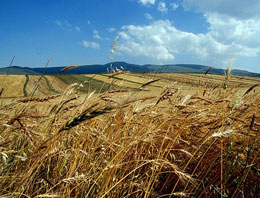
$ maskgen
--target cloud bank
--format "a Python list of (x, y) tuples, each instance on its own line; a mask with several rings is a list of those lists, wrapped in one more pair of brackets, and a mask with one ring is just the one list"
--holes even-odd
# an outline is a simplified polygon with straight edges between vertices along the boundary
[[(146, 57), (161, 63), (174, 61), (175, 57), (180, 54), (190, 56), (201, 60), (208, 63), (221, 64), (228, 62), (231, 58), (246, 57), (257, 57), (260, 53), (260, 39), (258, 38), (260, 34), (260, 18), (257, 10), (260, 10), (260, 1), (253, 0), (255, 6), (252, 5), (245, 1), (227, 0), (212, 1), (204, 0), (184, 0), (182, 5), (187, 11), (191, 9), (196, 9), (197, 12), (202, 12), (209, 25), (208, 33), (198, 34), (186, 32), (176, 28), (170, 20), (157, 20), (148, 25), (131, 25), (123, 26), (119, 34), (121, 41), (120, 50), (128, 55), (138, 57)], [(161, 4), (161, 10), (163, 13), (163, 6)], [(245, 6), (247, 6), (248, 10), (244, 10)], [(164, 2), (160, 1), (158, 5)]]

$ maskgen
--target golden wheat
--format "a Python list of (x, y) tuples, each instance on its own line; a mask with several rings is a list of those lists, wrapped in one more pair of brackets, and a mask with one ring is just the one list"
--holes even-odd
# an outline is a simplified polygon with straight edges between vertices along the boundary
[[(247, 88), (233, 88), (238, 85), (229, 83), (225, 90), (222, 86), (210, 86), (200, 87), (194, 90), (192, 86), (188, 86), (183, 74), (166, 76), (169, 81), (163, 78), (163, 74), (152, 74), (166, 82), (170, 82), (183, 79), (182, 83), (164, 88), (157, 92), (152, 92), (141, 90), (134, 92), (118, 87), (101, 94), (92, 93), (87, 95), (80, 93), (78, 97), (71, 90), (79, 85), (73, 84), (66, 89), (64, 94), (44, 97), (34, 97), (19, 99), (11, 105), (2, 106), (0, 110), (0, 153), (1, 157), (0, 180), (0, 195), (4, 197), (182, 197), (220, 197), (221, 185), (222, 181), (222, 194), (231, 197), (241, 197), (244, 193), (250, 197), (256, 197), (259, 189), (258, 180), (260, 165), (259, 145), (260, 115), (260, 95), (258, 87), (247, 84)], [(205, 78), (205, 83), (214, 76), (208, 74)], [(222, 175), (220, 164), (222, 157)], [(151, 79), (149, 73), (146, 78)], [(235, 78), (230, 75), (229, 79)], [(195, 82), (198, 78), (194, 76)]]

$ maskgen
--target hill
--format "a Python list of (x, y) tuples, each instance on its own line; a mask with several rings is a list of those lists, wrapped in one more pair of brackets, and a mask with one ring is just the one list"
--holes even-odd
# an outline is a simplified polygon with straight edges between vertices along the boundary
[[(119, 68), (123, 67), (125, 71), (136, 73), (204, 73), (208, 70), (209, 66), (192, 64), (179, 64), (157, 65), (148, 64), (144, 65), (131, 64), (124, 62), (115, 62), (109, 63), (103, 65), (99, 64), (89, 65), (81, 65), (73, 69), (67, 71), (62, 74), (97, 74), (111, 72), (111, 64), (113, 68)], [(8, 67), (0, 68), (0, 74), (40, 74), (59, 74), (61, 69), (65, 68), (65, 66), (58, 67), (38, 68), (33, 68), (16, 66), (12, 66), (9, 70)], [(246, 71), (242, 70), (234, 69), (236, 70), (232, 70), (232, 75), (256, 77), (260, 77), (260, 74)], [(224, 74), (225, 70), (217, 68), (214, 68), (208, 73), (213, 74)]]
[(27, 67), (16, 66), (12, 66), (12, 67), (9, 68), (9, 67), (0, 68), (0, 74), (10, 74), (17, 75), (32, 74), (40, 74), (38, 73), (31, 68)]

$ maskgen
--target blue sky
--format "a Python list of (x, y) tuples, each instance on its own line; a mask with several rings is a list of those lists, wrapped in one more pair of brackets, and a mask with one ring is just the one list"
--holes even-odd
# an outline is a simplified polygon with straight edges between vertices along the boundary
[(233, 68), (238, 68), (260, 73), (260, 0), (242, 0), (137, 0), (57, 0), (0, 0), (0, 67), (8, 66), (13, 56), (16, 56), (13, 65), (36, 67), (43, 67), (52, 55), (50, 66), (57, 66), (91, 64), (102, 64), (110, 62), (110, 56), (111, 48), (114, 38), (118, 36), (117, 42), (118, 46), (117, 53), (122, 56), (114, 56), (114, 61), (124, 61), (139, 64), (168, 64), (187, 63), (202, 64), (226, 69), (229, 61), (233, 61)]

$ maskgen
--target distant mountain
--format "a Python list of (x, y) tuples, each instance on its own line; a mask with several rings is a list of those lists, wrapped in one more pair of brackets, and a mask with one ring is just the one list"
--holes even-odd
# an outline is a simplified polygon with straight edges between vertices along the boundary
[[(103, 65), (99, 64), (93, 65), (82, 65), (67, 71), (61, 74), (89, 74), (104, 73), (111, 72), (111, 64), (113, 69), (117, 68), (132, 72), (139, 73), (150, 73), (148, 72), (155, 73), (205, 73), (209, 67), (204, 65), (187, 64), (161, 65), (154, 65), (150, 64), (142, 65), (131, 64), (124, 62), (114, 62), (112, 63), (108, 63)], [(0, 74), (44, 74), (42, 73), (49, 74), (59, 74), (61, 69), (66, 67), (56, 67), (38, 68), (34, 68), (15, 66), (9, 67), (11, 68), (6, 67), (4, 68), (0, 68)], [(260, 74), (249, 72), (244, 70), (232, 69), (232, 75), (245, 76), (260, 77)], [(217, 68), (214, 68), (208, 73), (213, 74), (221, 74), (221, 75), (225, 74), (225, 70)]]
[(10, 68), (8, 67), (0, 68), (0, 74), (17, 74), (15, 75), (19, 74), (17, 75), (30, 74), (39, 74), (31, 68), (27, 67), (13, 66), (11, 67)]
[[(113, 62), (115, 63), (110, 63), (103, 65), (82, 65), (75, 68), (67, 71), (62, 74), (91, 74), (102, 73), (106, 73), (111, 70), (111, 64), (114, 69), (117, 68), (121, 69), (121, 65), (124, 69), (125, 70), (132, 72), (140, 73), (144, 73), (148, 72), (147, 68), (139, 65), (130, 64), (123, 62)], [(31, 68), (33, 71), (41, 74), (45, 72), (46, 74), (56, 74), (60, 73), (60, 70), (64, 68), (65, 68), (65, 66), (63, 67), (50, 67), (45, 70), (45, 68)]]

